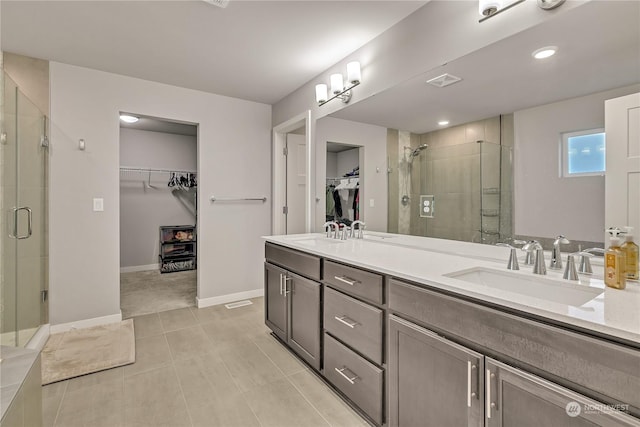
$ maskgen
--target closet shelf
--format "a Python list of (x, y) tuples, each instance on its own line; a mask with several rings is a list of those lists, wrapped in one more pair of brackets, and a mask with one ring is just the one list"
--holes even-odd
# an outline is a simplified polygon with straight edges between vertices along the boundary
[(125, 166), (119, 168), (121, 172), (125, 172), (148, 173), (165, 173), (169, 174), (173, 173), (178, 174), (197, 174), (197, 171), (187, 170), (163, 169), (158, 169), (138, 167), (123, 167)]

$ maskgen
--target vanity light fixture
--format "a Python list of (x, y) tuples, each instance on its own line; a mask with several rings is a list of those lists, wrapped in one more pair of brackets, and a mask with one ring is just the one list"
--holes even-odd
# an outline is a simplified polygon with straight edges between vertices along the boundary
[[(478, 21), (481, 22), (504, 11), (509, 9), (514, 6), (524, 2), (526, 0), (479, 0), (479, 14), (483, 17)], [(550, 10), (558, 7), (566, 1), (564, 0), (537, 0), (538, 7), (544, 10)]]
[(316, 102), (320, 106), (334, 99), (339, 99), (344, 103), (348, 103), (352, 97), (351, 89), (360, 84), (361, 80), (360, 62), (355, 61), (347, 63), (347, 81), (346, 86), (343, 80), (343, 75), (339, 73), (333, 74), (330, 77), (330, 83), (331, 97), (328, 96), (328, 88), (326, 84), (318, 84), (315, 86), (316, 96)]
[(445, 126), (449, 124), (449, 121), (447, 120), (442, 120), (438, 122), (438, 125), (443, 126)]
[(125, 114), (121, 114), (119, 119), (126, 123), (136, 123), (139, 119), (139, 118), (134, 116)]
[(555, 46), (547, 46), (538, 49), (533, 52), (532, 51), (532, 56), (537, 59), (542, 59), (547, 58), (552, 56), (557, 52), (558, 48)]

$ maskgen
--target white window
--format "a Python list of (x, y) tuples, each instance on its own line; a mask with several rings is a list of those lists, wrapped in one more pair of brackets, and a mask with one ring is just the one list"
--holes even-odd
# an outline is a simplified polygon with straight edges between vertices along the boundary
[(562, 134), (562, 177), (573, 177), (603, 175), (605, 174), (605, 158), (606, 150), (604, 129), (600, 128)]

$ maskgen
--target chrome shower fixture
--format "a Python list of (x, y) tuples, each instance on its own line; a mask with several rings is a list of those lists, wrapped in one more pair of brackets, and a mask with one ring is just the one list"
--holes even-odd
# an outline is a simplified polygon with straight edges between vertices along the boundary
[(409, 158), (413, 158), (419, 155), (421, 151), (427, 148), (428, 146), (428, 144), (423, 144), (418, 147), (414, 149), (410, 148), (412, 147), (405, 146), (404, 149), (407, 150), (412, 150), (410, 156), (409, 154)]

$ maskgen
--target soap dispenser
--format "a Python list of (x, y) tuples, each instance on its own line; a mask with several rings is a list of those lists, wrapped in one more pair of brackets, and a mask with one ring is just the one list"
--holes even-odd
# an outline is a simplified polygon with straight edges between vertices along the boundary
[(620, 246), (620, 240), (619, 235), (622, 231), (617, 228), (610, 228), (606, 231), (611, 235), (610, 240), (610, 246), (605, 253), (604, 267), (604, 280), (606, 285), (612, 288), (619, 289), (625, 289), (626, 285), (626, 257)]
[(639, 249), (638, 245), (633, 242), (633, 227), (626, 226), (625, 229), (625, 242), (621, 246), (621, 250), (625, 253), (626, 257), (626, 278), (633, 280), (639, 280), (639, 270), (638, 261)]

